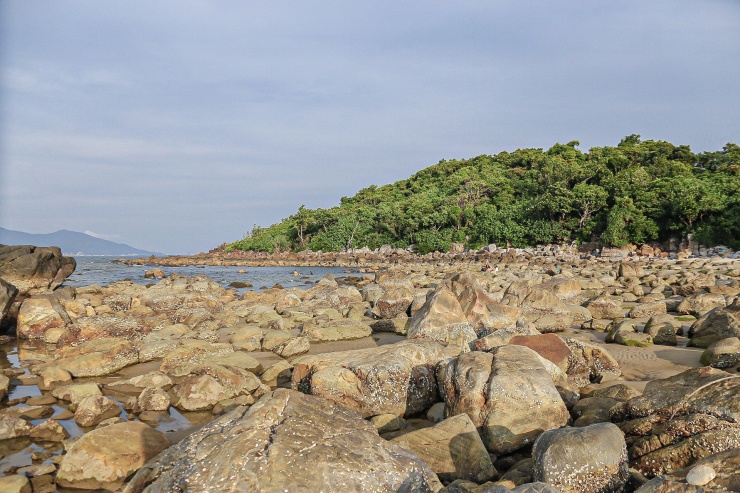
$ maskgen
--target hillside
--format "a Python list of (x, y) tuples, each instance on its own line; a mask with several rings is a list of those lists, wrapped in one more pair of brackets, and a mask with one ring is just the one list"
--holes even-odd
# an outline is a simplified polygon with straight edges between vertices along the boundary
[(138, 249), (125, 244), (117, 243), (94, 237), (83, 233), (66, 230), (62, 230), (46, 234), (33, 234), (0, 228), (0, 244), (13, 245), (59, 246), (65, 255), (101, 255), (120, 256), (135, 255), (140, 256), (163, 255), (159, 253)]
[(650, 140), (642, 141), (637, 134), (626, 137), (615, 147), (595, 147), (586, 152), (579, 150), (577, 141), (555, 145), (548, 149), (524, 149), (462, 160), (442, 161), (394, 184), (367, 187), (351, 197), (343, 197), (338, 206), (328, 209), (308, 209), (303, 206), (293, 215), (279, 223), (266, 228), (255, 226), (246, 238), (227, 245), (226, 250), (276, 251), (293, 250), (335, 251), (366, 246), (374, 249), (384, 244), (405, 248), (412, 244), (416, 252), (447, 251), (453, 241), (475, 248), (491, 243), (518, 246), (599, 239), (605, 244), (613, 246), (656, 241), (693, 234), (698, 241), (711, 245), (723, 244), (740, 249), (740, 146), (729, 143), (721, 150), (694, 154), (688, 146)]

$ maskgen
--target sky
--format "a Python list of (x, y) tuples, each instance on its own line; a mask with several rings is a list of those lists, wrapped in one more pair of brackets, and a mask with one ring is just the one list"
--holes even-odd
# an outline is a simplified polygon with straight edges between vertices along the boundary
[(579, 140), (581, 149), (617, 144), (627, 135), (688, 145), (696, 152), (720, 150), (727, 142), (740, 143), (740, 5), (737, 0), (568, 1), (467, 1), (463, 2), (393, 1), (141, 1), (1, 0), (0, 5), (0, 227), (38, 234), (68, 229), (167, 254), (193, 254), (242, 238), (255, 225), (268, 226), (293, 214), (300, 206), (329, 208), (367, 186), (392, 183), (445, 159), (459, 159)]

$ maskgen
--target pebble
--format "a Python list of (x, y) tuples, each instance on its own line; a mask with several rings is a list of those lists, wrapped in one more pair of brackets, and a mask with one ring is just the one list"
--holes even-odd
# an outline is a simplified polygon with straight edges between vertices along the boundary
[(712, 467), (705, 465), (698, 465), (690, 470), (686, 477), (687, 483), (691, 485), (701, 486), (705, 485), (711, 481), (716, 477), (716, 473)]

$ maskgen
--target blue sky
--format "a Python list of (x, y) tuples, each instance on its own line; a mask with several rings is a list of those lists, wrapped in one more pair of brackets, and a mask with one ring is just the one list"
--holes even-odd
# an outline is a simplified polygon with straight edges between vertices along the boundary
[(691, 146), (694, 151), (719, 150), (726, 142), (740, 142), (740, 2), (671, 0), (602, 2), (546, 1), (397, 2), (317, 1), (312, 2), (3, 0), (0, 4), (0, 226), (38, 234), (63, 229), (85, 231), (141, 248), (169, 253), (196, 253), (239, 238), (255, 224), (266, 226), (292, 214), (303, 204), (310, 208), (330, 207), (368, 185), (392, 183), (442, 159), (463, 158), (526, 147), (548, 148), (557, 142), (581, 141), (581, 149), (616, 144), (629, 133)]

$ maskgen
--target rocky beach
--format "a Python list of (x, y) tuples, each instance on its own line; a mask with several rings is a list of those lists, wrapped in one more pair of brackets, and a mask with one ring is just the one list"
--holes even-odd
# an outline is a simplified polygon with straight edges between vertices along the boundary
[[(690, 245), (676, 254), (648, 247), (593, 251), (557, 246), (522, 249), (461, 250), (420, 256), (401, 250), (266, 254), (215, 251), (197, 256), (121, 261), (146, 273), (148, 284), (120, 281), (107, 285), (65, 286), (77, 263), (54, 248), (0, 246), (0, 305), (6, 344), (17, 344), (17, 362), (0, 373), (0, 492), (96, 491), (151, 492), (203, 491), (312, 492), (692, 492), (740, 491), (740, 256), (725, 248), (705, 249)], [(166, 271), (176, 265), (223, 265), (332, 266), (353, 268), (344, 275), (327, 275), (312, 284), (238, 292), (201, 275), (185, 276)]]

